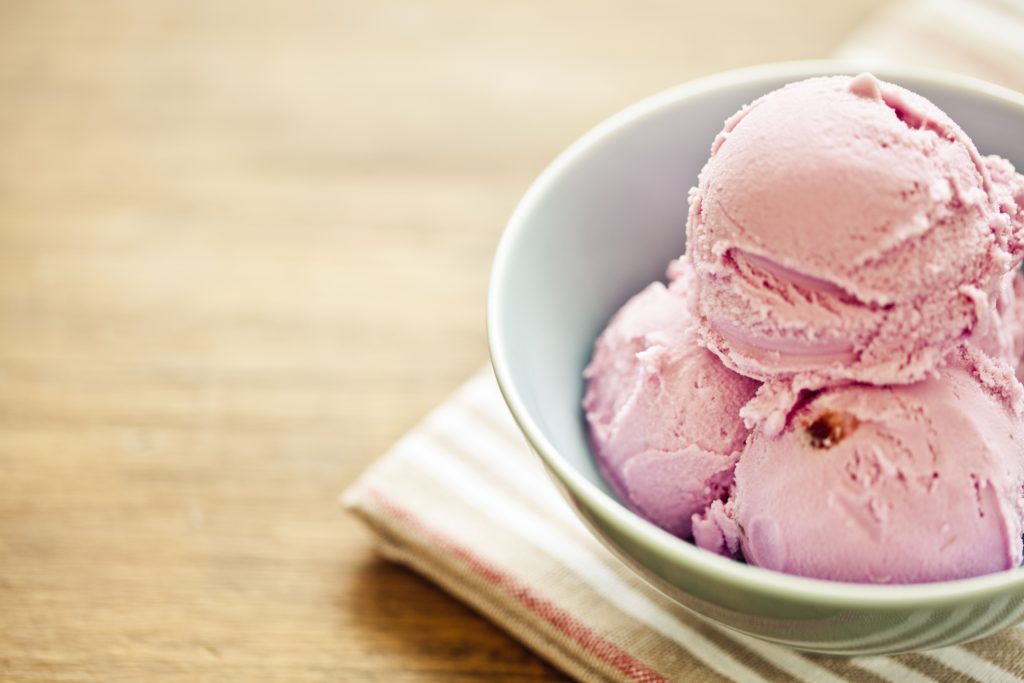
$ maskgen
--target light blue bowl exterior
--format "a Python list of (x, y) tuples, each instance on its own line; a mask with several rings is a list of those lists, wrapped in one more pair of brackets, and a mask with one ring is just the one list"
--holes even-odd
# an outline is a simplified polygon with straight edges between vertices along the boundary
[[(814, 75), (860, 72), (866, 67), (834, 62), (804, 62), (764, 66), (710, 77), (666, 91), (607, 120), (570, 147), (533, 184), (512, 216), (495, 258), (488, 307), (488, 331), (495, 374), (515, 419), (567, 499), (607, 547), (663, 594), (703, 616), (738, 631), (805, 650), (833, 654), (878, 654), (931, 648), (980, 638), (1024, 619), (1024, 571), (1016, 570), (967, 580), (909, 586), (869, 586), (813, 580), (778, 573), (719, 558), (659, 530), (619, 504), (597, 471), (588, 448), (580, 408), (582, 373), (595, 338), (614, 310), (649, 281), (662, 278), (668, 261), (683, 252), (688, 193), (725, 118), (747, 102), (786, 83)], [(1024, 169), (1024, 96), (977, 80), (931, 72), (874, 68), (875, 74), (929, 97), (963, 127), (984, 154), (997, 153)]]

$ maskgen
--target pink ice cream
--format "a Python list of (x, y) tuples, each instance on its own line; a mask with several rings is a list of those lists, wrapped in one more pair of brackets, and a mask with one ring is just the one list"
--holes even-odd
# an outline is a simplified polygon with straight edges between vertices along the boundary
[[(1018, 379), (1024, 380), (1024, 275), (1018, 268), (1005, 275), (997, 292), (992, 325), (980, 335), (982, 347), (992, 355), (1006, 358), (1015, 369)], [(997, 157), (987, 157), (988, 167), (993, 186), (1001, 196), (1001, 202), (1008, 212), (1014, 207), (1013, 219), (1016, 225), (1024, 225), (1024, 175), (1018, 174), (1010, 163)]]
[(645, 518), (705, 549), (779, 571), (842, 582), (905, 583), (954, 579), (1014, 568), (1024, 559), (1024, 354), (1024, 276), (1017, 268), (1024, 253), (1024, 178), (1003, 158), (981, 156), (961, 129), (926, 99), (864, 74), (810, 79), (768, 94), (728, 119), (690, 196), (687, 254), (669, 267), (669, 287), (654, 283), (623, 306), (598, 340), (586, 376), (585, 410), (596, 460), (625, 503)]
[(1024, 381), (1024, 275), (1018, 270), (1012, 279), (1012, 288), (1013, 296), (1008, 311), (1005, 315), (1005, 326), (1008, 331), (1009, 344), (1003, 347), (1009, 349), (1011, 367), (1014, 367), (1018, 381)]
[(905, 383), (923, 379), (956, 345), (973, 333), (1005, 274), (1024, 254), (1024, 217), (1015, 202), (1023, 196), (1006, 189), (1014, 171), (999, 158), (982, 158), (966, 134), (939, 109), (918, 95), (865, 74), (854, 78), (839, 76), (800, 81), (764, 96), (728, 120), (689, 200), (688, 255), (697, 270), (696, 312), (701, 340), (736, 372), (789, 389), (783, 400), (792, 400), (799, 389), (816, 389), (844, 382)]
[[(1018, 379), (1024, 377), (1024, 280), (1024, 274), (1016, 268), (1003, 276), (990, 303), (987, 320), (982, 316), (972, 335), (972, 342), (991, 356), (1005, 359), (1016, 370)], [(995, 197), (1014, 225), (1024, 225), (1024, 176), (1018, 174), (1010, 163), (998, 157), (990, 156), (985, 159)]]
[(689, 537), (692, 514), (703, 512), (712, 501), (726, 497), (732, 485), (733, 469), (748, 433), (739, 416), (739, 408), (753, 396), (758, 383), (729, 371), (713, 354), (698, 346), (695, 326), (688, 312), (687, 293), (692, 281), (687, 264), (675, 263), (671, 288), (655, 282), (624, 304), (595, 344), (593, 359), (585, 371), (587, 386), (584, 405), (594, 451), (606, 479), (613, 484), (622, 500), (644, 517), (680, 537)]
[(1002, 400), (985, 389), (967, 360), (958, 360), (934, 377), (909, 385), (883, 387), (856, 385), (827, 390), (797, 410), (783, 434), (772, 438), (755, 431), (737, 467), (734, 497), (725, 505), (719, 502), (694, 524), (698, 545), (731, 555), (739, 549), (750, 564), (804, 576), (856, 582), (903, 583), (956, 579), (1012, 568), (1021, 564), (1024, 469), (1024, 425)]
[(987, 317), (976, 329), (971, 339), (971, 343), (990, 356), (1004, 360), (1012, 367), (1016, 369), (1018, 379), (1021, 379), (1021, 362), (1024, 355), (1024, 276), (1019, 269), (1006, 273), (995, 293)]

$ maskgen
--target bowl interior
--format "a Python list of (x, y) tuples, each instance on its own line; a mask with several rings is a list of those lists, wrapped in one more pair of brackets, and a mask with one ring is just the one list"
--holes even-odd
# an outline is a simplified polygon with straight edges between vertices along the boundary
[[(684, 252), (688, 189), (693, 185), (725, 118), (753, 99), (792, 80), (823, 73), (855, 73), (861, 69), (821, 64), (758, 70), (707, 80), (668, 91), (625, 111), (591, 131), (556, 160), (535, 183), (514, 214), (499, 251), (489, 305), (491, 343), (505, 391), (513, 391), (527, 417), (556, 454), (593, 485), (614, 496), (597, 471), (588, 446), (580, 408), (583, 386), (581, 374), (595, 339), (612, 313), (644, 285), (663, 276), (667, 263)], [(879, 78), (902, 85), (933, 101), (963, 127), (983, 154), (1000, 154), (1024, 170), (1024, 98), (975, 85), (970, 81), (920, 73), (910, 74), (874, 69)]]

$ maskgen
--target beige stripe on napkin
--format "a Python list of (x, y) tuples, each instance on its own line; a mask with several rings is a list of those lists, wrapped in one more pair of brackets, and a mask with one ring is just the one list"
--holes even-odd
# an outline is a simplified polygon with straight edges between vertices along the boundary
[(1006, 0), (990, 2), (973, 2), (969, 0), (909, 0), (888, 5), (853, 34), (836, 52), (836, 56), (867, 62), (892, 62), (943, 69), (973, 76), (1024, 92), (1024, 0)]

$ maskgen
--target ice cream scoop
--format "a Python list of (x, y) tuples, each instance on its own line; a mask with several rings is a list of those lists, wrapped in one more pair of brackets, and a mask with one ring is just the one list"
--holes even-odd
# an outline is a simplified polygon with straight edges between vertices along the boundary
[(753, 396), (758, 382), (729, 371), (715, 355), (697, 345), (697, 332), (686, 302), (693, 279), (688, 265), (677, 261), (673, 266), (671, 287), (655, 282), (632, 298), (617, 312), (595, 344), (592, 360), (584, 372), (587, 384), (584, 405), (592, 446), (605, 478), (613, 484), (622, 500), (644, 517), (680, 537), (690, 537), (692, 514), (704, 511), (712, 501), (726, 497), (731, 487), (734, 466), (748, 433), (739, 416), (739, 408)]
[(856, 77), (822, 77), (794, 83), (761, 98), (728, 119), (689, 199), (688, 254), (696, 270), (696, 313), (701, 340), (731, 368), (750, 377), (787, 383), (792, 392), (854, 381), (876, 384), (907, 383), (923, 379), (960, 341), (972, 335), (1005, 273), (1018, 262), (1024, 250), (1021, 192), (1007, 189), (1018, 177), (1004, 160), (982, 157), (966, 134), (929, 100), (864, 73)]
[(1016, 567), (1021, 563), (1024, 468), (1024, 423), (986, 386), (993, 378), (980, 377), (969, 356), (958, 356), (934, 376), (910, 385), (886, 386), (849, 385), (824, 391), (797, 409), (782, 434), (772, 437), (755, 430), (738, 464), (732, 500), (718, 504), (697, 519), (694, 532), (699, 545), (727, 555), (740, 550), (750, 564), (799, 575), (850, 582), (905, 583), (957, 579)]

